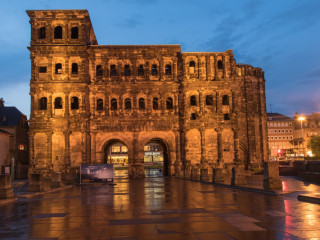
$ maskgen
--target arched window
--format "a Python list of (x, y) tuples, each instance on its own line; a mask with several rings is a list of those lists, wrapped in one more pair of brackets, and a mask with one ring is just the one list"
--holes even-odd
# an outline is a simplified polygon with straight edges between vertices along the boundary
[(78, 39), (78, 27), (72, 27), (71, 30), (71, 39)]
[(118, 109), (117, 104), (117, 99), (113, 98), (111, 100), (111, 110), (117, 110)]
[(223, 105), (229, 105), (229, 96), (227, 95), (223, 95), (222, 97), (222, 101)]
[(166, 108), (169, 110), (173, 109), (173, 99), (170, 97), (168, 97), (166, 101)]
[(138, 76), (144, 76), (144, 69), (143, 65), (140, 65), (138, 69)]
[(72, 63), (72, 74), (78, 74), (78, 64), (76, 63)]
[(110, 76), (117, 76), (117, 72), (116, 65), (110, 65)]
[(103, 70), (102, 65), (97, 65), (96, 68), (96, 76), (103, 76)]
[(159, 109), (158, 98), (154, 97), (156, 98), (153, 98), (153, 110), (158, 110)]
[(56, 65), (55, 63), (55, 74), (62, 74), (62, 64), (61, 63), (57, 63)]
[(195, 62), (194, 61), (190, 61), (189, 64), (189, 73), (191, 74), (195, 73)]
[(157, 65), (155, 64), (153, 64), (151, 70), (151, 75), (153, 76), (157, 76), (158, 74)]
[(197, 102), (196, 97), (197, 96), (194, 95), (190, 96), (190, 105), (193, 106), (197, 106)]
[(213, 96), (211, 95), (207, 95), (206, 98), (206, 105), (208, 106), (212, 106), (213, 104)]
[(145, 108), (145, 102), (144, 98), (139, 98), (139, 108), (140, 110), (144, 110)]
[(40, 97), (39, 106), (39, 110), (47, 110), (47, 98), (46, 97), (42, 97), (41, 99)]
[(172, 73), (171, 69), (171, 65), (167, 64), (165, 67), (165, 74), (167, 75), (171, 75)]
[(62, 98), (61, 97), (57, 97), (56, 99), (55, 97), (54, 105), (55, 109), (62, 109)]
[(54, 39), (62, 39), (62, 27), (61, 26), (57, 26), (56, 28), (55, 26), (54, 33)]
[(103, 99), (98, 99), (97, 102), (97, 110), (103, 110)]
[(46, 27), (40, 27), (39, 30), (39, 39), (45, 39), (46, 37)]
[(74, 109), (79, 109), (79, 99), (76, 97), (72, 97), (71, 100), (71, 109), (76, 110)]
[(124, 72), (124, 76), (130, 76), (131, 74), (130, 65), (125, 65)]
[(125, 101), (125, 108), (126, 110), (130, 110), (132, 108), (131, 105), (131, 99), (130, 98), (126, 98)]
[(190, 116), (191, 121), (192, 120), (196, 120), (197, 118), (197, 117), (196, 113), (192, 113)]
[(223, 69), (223, 64), (222, 60), (218, 60), (217, 65), (218, 65), (218, 69)]
[(224, 114), (224, 120), (230, 120), (230, 118), (229, 114)]
[(47, 67), (43, 66), (40, 66), (39, 69), (39, 73), (47, 73)]

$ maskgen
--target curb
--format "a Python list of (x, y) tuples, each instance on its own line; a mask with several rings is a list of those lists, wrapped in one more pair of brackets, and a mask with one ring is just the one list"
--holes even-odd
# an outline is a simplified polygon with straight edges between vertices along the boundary
[(43, 194), (55, 192), (61, 190), (68, 189), (73, 187), (73, 185), (69, 185), (71, 186), (67, 186), (54, 189), (46, 191), (41, 192), (37, 192), (33, 193), (20, 195), (16, 195), (16, 197), (21, 198), (31, 198), (35, 196), (43, 195)]
[(302, 194), (298, 195), (297, 199), (300, 201), (308, 202), (313, 203), (320, 204), (320, 194)]

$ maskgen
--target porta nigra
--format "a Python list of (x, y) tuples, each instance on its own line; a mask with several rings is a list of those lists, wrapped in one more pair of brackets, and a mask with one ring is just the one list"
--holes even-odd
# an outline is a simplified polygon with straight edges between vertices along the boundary
[(181, 45), (98, 45), (87, 10), (31, 10), (26, 12), (30, 16), (31, 32), (30, 55), (32, 69), (30, 83), (31, 109), (29, 138), (30, 142), (30, 173), (50, 174), (55, 172), (70, 173), (79, 171), (80, 164), (108, 163), (113, 152), (124, 156), (121, 163), (128, 165), (128, 175), (133, 178), (145, 177), (146, 151), (153, 151), (147, 148), (157, 146), (161, 151), (164, 175), (201, 179), (207, 178), (216, 169), (229, 169), (234, 166), (241, 166), (247, 169), (266, 160), (268, 155), (266, 123), (265, 79), (263, 70), (244, 64), (236, 63), (231, 49), (224, 52), (181, 52)]

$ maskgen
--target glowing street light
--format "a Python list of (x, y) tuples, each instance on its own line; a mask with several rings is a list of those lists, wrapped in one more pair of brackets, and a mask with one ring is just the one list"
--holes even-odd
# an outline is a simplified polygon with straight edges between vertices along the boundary
[(302, 143), (303, 153), (303, 157), (305, 157), (304, 141), (303, 126), (302, 122), (305, 120), (305, 117), (301, 116), (297, 119), (301, 122), (301, 126), (302, 138)]

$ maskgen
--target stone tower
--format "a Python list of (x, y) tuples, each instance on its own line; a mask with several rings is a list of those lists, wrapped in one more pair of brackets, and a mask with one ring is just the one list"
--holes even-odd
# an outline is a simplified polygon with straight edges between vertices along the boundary
[(119, 141), (128, 147), (129, 177), (144, 177), (144, 146), (151, 141), (161, 144), (164, 150), (164, 171), (165, 175), (189, 176), (191, 171), (209, 170), (236, 165), (248, 166), (261, 162), (267, 158), (265, 87), (264, 72), (259, 68), (255, 68), (249, 65), (237, 64), (233, 57), (233, 51), (205, 53), (182, 53), (179, 45), (124, 45), (120, 46), (98, 45), (94, 33), (87, 10), (41, 10), (27, 12), (31, 20), (31, 44), (29, 48), (31, 55), (32, 71), (30, 83), (31, 106), (30, 129), (30, 171), (46, 174), (54, 172), (77, 172), (81, 163), (106, 163), (106, 150), (112, 143)]

